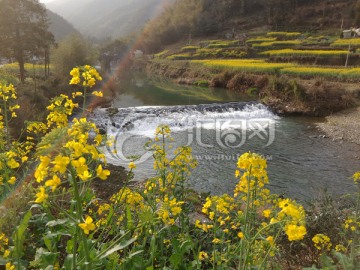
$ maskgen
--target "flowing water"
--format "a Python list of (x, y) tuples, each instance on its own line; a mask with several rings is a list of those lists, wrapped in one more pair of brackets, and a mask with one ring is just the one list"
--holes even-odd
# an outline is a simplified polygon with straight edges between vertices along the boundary
[(173, 85), (168, 83), (151, 84), (142, 81), (136, 83), (125, 93), (121, 93), (113, 102), (113, 106), (119, 109), (97, 109), (92, 116), (94, 121), (109, 135), (114, 138), (115, 144), (106, 150), (107, 160), (112, 164), (125, 166), (135, 156), (139, 158), (135, 174), (135, 179), (142, 180), (153, 175), (153, 159), (143, 146), (154, 134), (156, 127), (160, 124), (170, 125), (174, 139), (174, 147), (182, 145), (190, 145), (199, 164), (191, 176), (190, 186), (200, 192), (210, 192), (214, 194), (231, 193), (236, 183), (234, 172), (238, 156), (247, 151), (255, 152), (263, 155), (268, 161), (268, 170), (270, 182), (269, 188), (275, 193), (299, 199), (309, 199), (317, 197), (325, 190), (333, 194), (340, 194), (352, 191), (354, 187), (350, 178), (360, 165), (356, 157), (360, 149), (352, 144), (336, 142), (319, 134), (314, 125), (314, 119), (299, 117), (280, 117), (271, 112), (266, 106), (253, 101), (249, 97), (243, 96), (221, 89), (206, 89)]

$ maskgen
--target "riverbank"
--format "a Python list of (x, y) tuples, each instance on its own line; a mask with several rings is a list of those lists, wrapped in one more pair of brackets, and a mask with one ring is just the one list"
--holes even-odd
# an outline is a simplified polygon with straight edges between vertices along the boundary
[(348, 141), (360, 145), (360, 106), (355, 108), (351, 108), (337, 113), (326, 117), (326, 121), (323, 123), (318, 123), (317, 126), (319, 129), (332, 139), (338, 141)]
[(152, 60), (146, 66), (145, 71), (149, 77), (157, 76), (171, 80), (176, 83), (190, 85), (196, 85), (225, 88), (237, 92), (246, 93), (260, 100), (278, 114), (283, 115), (327, 116), (345, 109), (353, 107), (358, 103), (358, 98), (360, 95), (360, 88), (357, 83), (332, 80), (324, 78), (312, 78), (306, 79), (293, 76), (274, 74), (259, 74), (230, 70), (223, 70), (209, 69), (192, 63), (187, 61)]

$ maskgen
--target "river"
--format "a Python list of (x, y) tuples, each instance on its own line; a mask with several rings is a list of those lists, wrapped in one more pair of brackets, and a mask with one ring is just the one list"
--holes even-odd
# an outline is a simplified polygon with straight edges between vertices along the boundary
[(319, 133), (314, 123), (325, 119), (300, 117), (279, 117), (266, 107), (258, 103), (248, 96), (221, 89), (213, 89), (175, 85), (171, 83), (137, 79), (114, 99), (112, 106), (119, 110), (97, 109), (92, 116), (94, 121), (111, 136), (115, 139), (115, 145), (105, 150), (108, 162), (117, 165), (126, 166), (133, 156), (139, 157), (135, 171), (135, 180), (142, 180), (154, 175), (152, 157), (142, 147), (153, 135), (156, 127), (160, 124), (168, 124), (173, 132), (174, 147), (181, 145), (190, 145), (199, 164), (189, 180), (189, 186), (200, 192), (210, 192), (214, 194), (231, 193), (236, 183), (234, 173), (238, 156), (247, 151), (255, 152), (263, 155), (268, 161), (269, 187), (272, 192), (300, 200), (308, 200), (320, 196), (325, 190), (331, 194), (341, 194), (351, 192), (355, 189), (350, 177), (360, 165), (360, 161), (356, 157), (359, 152), (359, 146), (344, 142), (335, 142)]

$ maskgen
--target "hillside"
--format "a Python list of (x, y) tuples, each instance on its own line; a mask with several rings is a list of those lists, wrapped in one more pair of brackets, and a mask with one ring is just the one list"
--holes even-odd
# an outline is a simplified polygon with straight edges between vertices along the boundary
[(75, 29), (72, 24), (71, 24), (59, 15), (49, 10), (47, 10), (47, 14), (49, 18), (50, 24), (49, 30), (54, 34), (56, 42), (57, 41), (59, 41), (68, 36), (75, 33), (80, 33)]
[(82, 34), (98, 38), (115, 37), (123, 36), (142, 28), (145, 22), (159, 14), (164, 5), (173, 1), (174, 0), (88, 0), (80, 0), (76, 1), (68, 0), (58, 0), (47, 4), (46, 3), (47, 8), (61, 15), (76, 27)]
[(221, 1), (203, 0), (199, 1), (193, 0), (180, 0), (163, 12), (161, 16), (157, 18), (147, 25), (144, 32), (144, 42), (143, 49), (149, 52), (155, 52), (165, 45), (172, 44), (189, 37), (207, 37), (211, 36), (220, 37), (231, 34), (242, 34), (252, 31), (292, 31), (311, 32), (321, 30), (340, 31), (341, 27), (348, 28), (360, 24), (360, 1), (354, 0), (263, 0), (231, 0)]

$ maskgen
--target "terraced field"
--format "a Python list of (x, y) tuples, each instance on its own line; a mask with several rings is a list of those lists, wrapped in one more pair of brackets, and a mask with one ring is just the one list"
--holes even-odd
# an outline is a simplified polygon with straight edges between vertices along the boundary
[[(194, 65), (202, 65), (208, 68), (216, 70), (236, 70), (249, 73), (275, 74), (275, 73), (301, 77), (324, 77), (345, 80), (349, 79), (353, 80), (360, 81), (360, 38), (341, 39), (336, 36), (313, 35), (297, 32), (269, 32), (261, 34), (250, 34), (246, 39), (242, 38), (229, 40), (206, 40), (171, 51), (165, 51), (154, 55), (154, 59), (164, 59), (176, 61), (181, 60), (185, 60)], [(317, 60), (312, 64), (306, 63), (306, 59)], [(320, 66), (316, 64), (318, 59), (325, 59)], [(348, 59), (351, 60), (349, 65)]]

